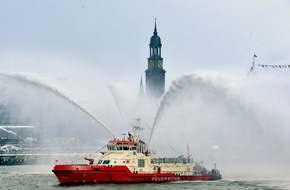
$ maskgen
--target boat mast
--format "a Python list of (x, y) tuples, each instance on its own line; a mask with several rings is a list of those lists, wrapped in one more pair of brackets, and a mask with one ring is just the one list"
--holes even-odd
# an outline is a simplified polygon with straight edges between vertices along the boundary
[(188, 143), (185, 145), (187, 145), (186, 149), (187, 147), (187, 155), (188, 163), (190, 163), (190, 159), (192, 155), (191, 156), (190, 151)]
[(255, 66), (255, 58), (258, 57), (254, 54), (253, 58), (253, 62), (251, 67), (248, 73), (248, 75), (249, 75), (254, 72)]
[(141, 128), (142, 120), (139, 118), (134, 121), (136, 122), (131, 123), (133, 132), (133, 140), (137, 142), (138, 143), (137, 152), (141, 152), (142, 153), (146, 150), (146, 146), (145, 142), (141, 140), (140, 136), (140, 131), (144, 129), (142, 126)]
[(144, 129), (142, 126), (141, 128), (142, 120), (139, 118), (134, 121), (136, 122), (131, 123), (133, 132), (133, 136), (135, 137), (133, 137), (136, 142), (139, 140), (140, 140), (140, 131)]

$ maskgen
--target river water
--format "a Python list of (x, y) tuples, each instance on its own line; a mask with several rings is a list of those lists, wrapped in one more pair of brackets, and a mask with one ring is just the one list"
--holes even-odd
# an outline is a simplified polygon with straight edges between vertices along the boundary
[(39, 189), (44, 190), (59, 189), (82, 190), (133, 190), (148, 189), (165, 190), (169, 189), (174, 190), (184, 189), (203, 190), (286, 190), (290, 190), (290, 177), (286, 178), (269, 178), (271, 177), (257, 178), (254, 177), (250, 178), (243, 177), (223, 176), (224, 180), (203, 182), (173, 182), (167, 183), (145, 184), (85, 184), (70, 186), (59, 185), (57, 179), (51, 171), (54, 166), (44, 165), (37, 165), (31, 166), (0, 166), (0, 189), (7, 190), (34, 190)]

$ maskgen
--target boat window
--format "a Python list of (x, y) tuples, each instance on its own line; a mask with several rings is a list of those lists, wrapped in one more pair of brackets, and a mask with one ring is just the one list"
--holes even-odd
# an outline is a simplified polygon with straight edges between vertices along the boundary
[(136, 147), (130, 147), (130, 150), (136, 150)]
[(100, 160), (99, 159), (98, 164), (102, 164), (102, 160)]
[(110, 162), (110, 160), (104, 160), (103, 164), (109, 164)]
[(145, 167), (145, 160), (143, 159), (138, 159), (138, 167)]
[(122, 150), (122, 148), (123, 147), (119, 146), (118, 145), (117, 150)]
[(115, 150), (117, 149), (113, 146), (108, 146), (108, 150)]
[(129, 147), (125, 146), (124, 145), (123, 150), (129, 150)]

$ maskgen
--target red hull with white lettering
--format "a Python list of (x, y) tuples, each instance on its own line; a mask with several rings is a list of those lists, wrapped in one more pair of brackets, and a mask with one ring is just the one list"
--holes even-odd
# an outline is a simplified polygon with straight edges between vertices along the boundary
[(58, 179), (61, 184), (70, 183), (133, 183), (156, 182), (183, 181), (213, 180), (218, 180), (217, 176), (212, 175), (208, 174), (196, 175), (179, 176), (174, 173), (167, 172), (165, 173), (139, 173), (137, 172), (133, 173), (125, 166), (118, 166), (110, 167), (104, 166), (82, 165), (56, 165), (53, 170)]

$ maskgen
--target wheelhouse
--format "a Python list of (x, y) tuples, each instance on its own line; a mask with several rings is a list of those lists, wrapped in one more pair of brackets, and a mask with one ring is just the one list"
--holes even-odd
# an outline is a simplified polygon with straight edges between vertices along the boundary
[(124, 140), (115, 139), (110, 141), (109, 142), (107, 145), (107, 149), (110, 151), (127, 151), (131, 150), (132, 151), (136, 151), (137, 149), (137, 144), (139, 143), (135, 142), (126, 140)]

